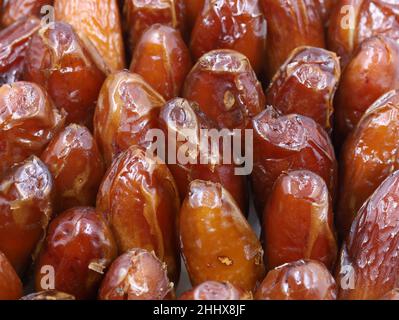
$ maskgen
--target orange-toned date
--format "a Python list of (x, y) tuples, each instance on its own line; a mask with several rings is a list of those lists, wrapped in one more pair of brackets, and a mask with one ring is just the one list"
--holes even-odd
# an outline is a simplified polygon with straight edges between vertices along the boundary
[(45, 232), (52, 215), (52, 209), (54, 189), (53, 181), (50, 173), (44, 163), (34, 156), (13, 167), (0, 181), (0, 249), (7, 257), (15, 269), (19, 274), (23, 273), (30, 262), (31, 258), (36, 256), (36, 251), (45, 235)]
[(4, 2), (2, 12), (1, 9), (1, 1), (0, 6), (1, 24), (4, 26), (8, 26), (20, 19), (26, 17), (33, 16), (40, 17), (42, 8), (43, 7), (52, 5), (54, 1), (52, 0), (5, 0)]
[(189, 28), (190, 34), (195, 24), (197, 18), (200, 14), (202, 11), (203, 6), (205, 2), (205, 0), (185, 0), (186, 12), (187, 27)]
[(101, 154), (93, 137), (87, 128), (75, 124), (71, 124), (58, 134), (49, 144), (41, 156), (42, 161), (47, 165), (54, 179), (56, 191), (55, 206), (54, 205), (55, 212), (60, 213), (71, 208), (81, 206), (94, 206), (96, 202), (96, 198), (97, 192), (105, 171)]
[(264, 280), (257, 290), (254, 296), (256, 300), (336, 300), (337, 296), (337, 286), (333, 277), (325, 266), (320, 262), (309, 260), (301, 260), (282, 265), (269, 272)]
[(144, 33), (138, 42), (135, 48), (130, 68), (131, 72), (139, 74), (159, 93), (167, 100), (169, 100), (180, 95), (185, 79), (192, 67), (190, 53), (178, 30), (171, 27), (159, 24), (155, 24), (148, 28)]
[(274, 76), (270, 85), (266, 91), (266, 100), (268, 105), (271, 105), (284, 114), (297, 113), (311, 118), (325, 128), (328, 132), (332, 131), (333, 125), (332, 121), (334, 111), (333, 100), (337, 89), (341, 74), (339, 60), (335, 53), (320, 48), (310, 47), (299, 47), (293, 51), (288, 59)]
[(47, 300), (51, 301), (62, 300), (75, 300), (76, 298), (72, 295), (61, 292), (54, 290), (49, 290), (47, 291), (43, 291), (30, 294), (23, 297), (19, 300)]
[(281, 115), (269, 105), (266, 110), (253, 119), (252, 126), (254, 130), (254, 153), (253, 157), (254, 168), (251, 176), (255, 199), (256, 206), (259, 214), (263, 212), (266, 201), (270, 195), (273, 185), (278, 177), (284, 172), (290, 170), (309, 170), (319, 175), (326, 183), (332, 198), (334, 201), (337, 181), (337, 163), (333, 147), (329, 137), (323, 128), (310, 118), (295, 114)]
[(260, 7), (258, 0), (205, 0), (202, 11), (197, 18), (195, 26), (191, 36), (190, 48), (194, 58), (196, 60), (209, 51), (217, 49), (230, 49), (238, 51), (247, 57), (256, 73), (259, 74), (262, 70), (265, 53), (266, 45), (267, 24)]
[(263, 234), (265, 250), (265, 260), (269, 270), (284, 264), (302, 259), (312, 259), (324, 263), (329, 270), (333, 269), (337, 253), (337, 244), (335, 235), (334, 220), (331, 198), (326, 185), (323, 179), (310, 171), (302, 170), (283, 173), (276, 181), (263, 214)]
[(18, 82), (11, 84), (3, 85), (0, 89), (0, 178), (14, 164), (24, 160), (33, 154), (39, 156), (44, 149), (58, 131), (63, 127), (64, 121), (64, 114), (58, 111), (55, 107), (52, 101), (41, 87), (35, 84), (26, 82)]
[(183, 97), (190, 101), (198, 103), (201, 110), (213, 121), (221, 128), (234, 129), (244, 129), (249, 125), (251, 118), (261, 112), (265, 106), (265, 98), (261, 84), (259, 83), (248, 59), (243, 55), (233, 50), (224, 49), (211, 51), (200, 58), (189, 74), (186, 79), (184, 90)]
[(133, 146), (117, 157), (106, 174), (98, 194), (97, 203), (97, 209), (104, 214), (111, 227), (117, 242), (119, 253), (135, 248), (142, 248), (153, 252), (163, 261), (167, 264), (169, 277), (175, 283), (179, 280), (180, 266), (177, 232), (177, 222), (180, 204), (178, 191), (174, 179), (167, 166), (161, 160), (151, 156), (142, 148)]
[(23, 292), (22, 282), (21, 281), (17, 274), (5, 255), (0, 251), (0, 300), (17, 300), (22, 296)]
[(252, 293), (247, 293), (240, 289), (227, 282), (207, 281), (184, 293), (179, 297), (179, 300), (227, 300), (252, 300)]
[(253, 291), (264, 277), (263, 252), (260, 242), (230, 194), (220, 184), (207, 181), (195, 180), (190, 185), (189, 193), (182, 205), (180, 215), (180, 236), (182, 252), (191, 282), (195, 286), (207, 281), (215, 281), (228, 282), (247, 291)]
[(381, 300), (399, 300), (399, 289), (397, 288), (395, 289), (394, 289), (385, 294), (382, 298), (379, 299)]
[(146, 136), (149, 130), (158, 128), (158, 118), (160, 109), (165, 103), (163, 97), (154, 90), (141, 76), (126, 71), (122, 71), (108, 76), (100, 92), (95, 113), (94, 122), (94, 134), (99, 147), (104, 157), (107, 166), (109, 166), (116, 155), (134, 145), (140, 145), (147, 147), (150, 142), (146, 140)]

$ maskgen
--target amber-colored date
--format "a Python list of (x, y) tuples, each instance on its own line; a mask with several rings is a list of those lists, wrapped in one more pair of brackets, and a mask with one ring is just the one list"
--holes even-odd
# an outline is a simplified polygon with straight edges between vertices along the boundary
[(184, 259), (192, 284), (196, 286), (206, 281), (214, 281), (229, 282), (233, 285), (248, 291), (254, 290), (264, 276), (263, 251), (260, 242), (228, 191), (223, 188), (220, 184), (207, 181), (195, 180), (190, 185), (189, 193), (181, 207), (180, 218), (180, 233), (181, 247)]
[(151, 156), (142, 148), (133, 146), (117, 157), (108, 171), (99, 190), (97, 201), (97, 209), (104, 214), (111, 227), (116, 239), (120, 253), (135, 248), (143, 248), (149, 251), (155, 251), (156, 255), (167, 264), (169, 277), (175, 283), (179, 280), (180, 266), (177, 233), (176, 227), (180, 204), (178, 191), (173, 178), (166, 164), (162, 163), (160, 159)]
[(398, 289), (394, 289), (385, 294), (382, 298), (379, 299), (382, 300), (399, 300), (399, 289), (397, 288)]
[(24, 160), (32, 154), (39, 156), (46, 146), (54, 136), (62, 127), (64, 123), (64, 114), (60, 113), (55, 107), (52, 101), (41, 87), (35, 84), (26, 82), (18, 82), (8, 85), (4, 85), (0, 87), (0, 177), (14, 164)]
[(111, 231), (103, 217), (92, 208), (88, 207), (78, 207), (66, 211), (57, 217), (50, 223), (46, 239), (42, 248), (36, 264), (35, 277), (35, 285), (37, 291), (45, 290), (42, 283), (46, 284), (45, 277), (48, 276), (43, 270), (47, 270), (48, 265), (52, 267), (54, 271), (54, 289), (73, 295), (78, 299), (92, 299), (96, 298), (97, 292), (105, 271), (110, 265), (117, 255), (117, 248)]
[(165, 264), (156, 257), (154, 253), (141, 249), (131, 249), (122, 255), (113, 262), (102, 283), (99, 295), (99, 300), (162, 300), (170, 298), (173, 293), (174, 284), (169, 281)]
[(399, 169), (399, 161), (396, 156), (399, 151), (398, 147), (399, 133), (399, 91), (391, 91), (379, 98), (366, 112), (345, 143), (342, 151), (341, 160), (339, 198), (337, 213), (337, 224), (341, 237), (345, 238), (349, 231), (353, 221), (358, 211), (366, 200), (389, 175), (395, 170)]
[(139, 74), (159, 93), (167, 100), (169, 100), (180, 95), (185, 79), (191, 68), (191, 59), (189, 51), (184, 42), (178, 30), (171, 27), (159, 24), (155, 24), (148, 28), (144, 33), (138, 42), (135, 48), (130, 69), (130, 71)]
[(31, 81), (39, 84), (45, 88), (55, 103), (58, 108), (63, 109), (67, 112), (67, 123), (77, 123), (92, 127), (93, 116), (96, 102), (98, 95), (105, 78), (104, 73), (98, 68), (90, 54), (83, 43), (70, 25), (62, 22), (55, 22), (54, 24), (41, 28), (33, 37), (30, 42), (26, 55), (24, 74), (24, 80)]
[(30, 40), (33, 35), (39, 28), (40, 21), (35, 18), (29, 18), (25, 19), (21, 19), (8, 27), (0, 31), (0, 50), (1, 54), (0, 59), (0, 86), (7, 83), (12, 83), (21, 80), (24, 66), (24, 61)]
[(179, 30), (184, 37), (186, 35), (185, 22), (185, 0), (150, 0), (146, 1), (140, 0), (125, 0), (123, 9), (124, 13), (124, 29), (128, 36), (128, 42), (129, 48), (133, 53), (135, 46), (140, 39), (143, 33), (152, 25), (158, 23), (172, 27)]
[(147, 141), (146, 136), (150, 129), (156, 129), (158, 126), (158, 118), (160, 109), (165, 103), (163, 97), (159, 94), (139, 75), (130, 73), (126, 71), (122, 71), (115, 74), (110, 75), (106, 80), (100, 92), (95, 113), (94, 122), (94, 134), (99, 147), (104, 157), (107, 166), (109, 166), (114, 158), (121, 152), (133, 145), (141, 145), (146, 147), (151, 141)]
[(300, 171), (290, 171), (281, 175), (276, 181), (263, 215), (263, 234), (265, 249), (265, 259), (269, 270), (284, 264), (302, 259), (313, 259), (324, 263), (328, 269), (332, 270), (337, 254), (337, 245), (335, 235), (334, 222), (331, 199), (326, 185), (323, 179), (310, 171), (304, 170)]
[(372, 0), (339, 0), (333, 9), (330, 17), (330, 21), (327, 36), (329, 49), (337, 53), (341, 58), (341, 65), (346, 66), (349, 61), (352, 54), (364, 40), (372, 36), (380, 34), (385, 35), (395, 40), (399, 40), (399, 19), (398, 4), (394, 1)]
[(201, 110), (213, 121), (221, 128), (234, 129), (245, 129), (249, 124), (252, 118), (263, 110), (265, 105), (265, 98), (261, 84), (258, 81), (249, 61), (244, 55), (232, 50), (222, 49), (224, 50), (214, 50), (202, 56), (189, 74), (186, 79), (183, 96), (188, 100), (198, 103)]
[(196, 21), (202, 10), (205, 0), (185, 0), (186, 12), (187, 27), (189, 28), (190, 34), (196, 22)]
[(355, 52), (352, 58), (343, 73), (336, 96), (335, 106), (336, 116), (335, 125), (337, 142), (342, 143), (347, 136), (355, 127), (365, 112), (380, 96), (393, 89), (399, 89), (399, 44), (389, 38), (382, 36), (377, 36), (365, 40)]
[(399, 257), (397, 250), (399, 239), (399, 171), (396, 171), (383, 182), (363, 205), (356, 216), (342, 250), (337, 272), (337, 283), (341, 283), (339, 298), (344, 300), (377, 299), (381, 297), (389, 291), (396, 288), (399, 280)]
[(96, 143), (90, 132), (87, 128), (77, 125), (71, 124), (58, 134), (50, 143), (41, 156), (42, 161), (47, 165), (54, 178), (56, 193), (54, 211), (59, 213), (71, 208), (79, 206), (94, 206), (96, 202), (96, 195), (104, 173), (104, 166), (102, 158)]
[(301, 260), (280, 266), (269, 272), (255, 294), (255, 300), (336, 300), (337, 296), (337, 287), (333, 277), (325, 266), (320, 262), (309, 260)]
[(302, 46), (311, 46), (323, 48), (325, 47), (323, 22), (319, 10), (318, 5), (312, 0), (260, 0), (263, 6), (263, 10), (268, 26), (266, 57), (266, 68), (267, 78), (270, 80), (295, 48)]
[(34, 156), (13, 167), (8, 174), (4, 176), (0, 183), (0, 249), (7, 257), (17, 272), (21, 275), (30, 262), (31, 256), (35, 257), (36, 253), (35, 251), (43, 238), (52, 214), (52, 202), (54, 191), (53, 181), (50, 173), (44, 163)]
[[(42, 7), (52, 5), (54, 1), (52, 0), (5, 0), (3, 5), (2, 12), (1, 9), (1, 1), (0, 6), (1, 24), (4, 26), (8, 26), (20, 19), (26, 17), (33, 16), (40, 17), (41, 13)], [(44, 12), (47, 13), (47, 11)]]
[(97, 63), (106, 74), (120, 70), (125, 69), (125, 55), (119, 9), (117, 0), (55, 0), (54, 3), (56, 19), (71, 24), (91, 52)]
[(22, 296), (23, 292), (22, 282), (21, 281), (17, 274), (5, 255), (0, 251), (0, 300), (17, 300)]
[(75, 300), (75, 297), (69, 294), (68, 294), (54, 290), (51, 290), (47, 291), (43, 291), (35, 293), (30, 294), (21, 298), (20, 300), (47, 300), (51, 301), (62, 300)]
[(252, 300), (252, 293), (247, 293), (240, 289), (227, 282), (207, 281), (197, 286), (191, 290), (185, 293), (180, 296), (179, 300)]
[[(216, 127), (214, 123), (208, 119), (204, 113), (198, 108), (197, 104), (193, 103), (181, 98), (177, 98), (170, 101), (161, 109), (159, 123), (167, 139), (168, 150), (176, 150), (176, 161), (169, 163), (169, 158), (167, 161), (169, 167), (176, 181), (180, 193), (181, 199), (185, 198), (189, 190), (189, 184), (193, 181), (197, 179), (216, 182), (220, 183), (224, 188), (228, 190), (236, 201), (243, 213), (247, 212), (246, 181), (244, 176), (240, 176), (235, 173), (236, 166), (233, 164), (223, 164), (223, 155), (219, 152), (219, 158), (217, 163), (213, 163), (210, 158), (211, 151), (210, 142), (205, 150), (201, 143), (203, 136), (202, 130), (209, 130)], [(187, 164), (183, 164), (178, 160), (187, 152), (185, 147), (188, 143), (190, 147), (189, 156)], [(171, 133), (175, 139), (169, 139)]]
[(268, 105), (271, 105), (284, 114), (297, 113), (311, 118), (321, 125), (330, 133), (333, 127), (332, 118), (334, 112), (333, 101), (341, 74), (339, 60), (335, 53), (320, 48), (310, 47), (301, 47), (294, 50), (286, 61), (275, 75), (269, 87), (266, 92), (266, 100)]
[(296, 114), (286, 115), (281, 115), (269, 105), (266, 110), (253, 119), (252, 124), (254, 131), (254, 168), (251, 177), (257, 209), (259, 214), (263, 212), (266, 201), (270, 194), (274, 183), (281, 173), (290, 170), (301, 170), (303, 169), (311, 171), (323, 178), (326, 183), (333, 200), (335, 199), (335, 192), (337, 180), (337, 162), (335, 156), (334, 150), (329, 137), (323, 128), (310, 118)]
[(259, 0), (205, 0), (202, 11), (197, 18), (195, 26), (191, 36), (191, 43), (190, 45), (193, 56), (197, 61), (202, 55), (212, 50), (219, 49), (230, 49), (238, 51), (247, 57), (256, 73), (261, 73), (265, 54), (266, 42), (267, 25), (259, 4)]
[(323, 21), (326, 26), (329, 24), (330, 17), (334, 8), (336, 4), (339, 0), (315, 0), (317, 7), (318, 5), (320, 15)]

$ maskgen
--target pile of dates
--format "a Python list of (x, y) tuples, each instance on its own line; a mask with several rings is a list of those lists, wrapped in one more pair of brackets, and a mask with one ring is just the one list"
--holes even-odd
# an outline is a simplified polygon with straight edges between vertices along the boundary
[[(0, 300), (13, 300), (154, 300), (171, 299), (194, 300), (272, 300), (399, 299), (399, 0), (11, 0), (0, 0)], [(244, 174), (244, 163), (221, 154), (234, 141), (251, 163), (251, 171)], [(203, 132), (221, 132), (220, 142), (204, 148)], [(179, 289), (182, 261), (192, 284), (189, 291)], [(167, 155), (153, 151), (154, 143), (148, 136), (167, 137), (163, 142)], [(253, 221), (257, 220), (262, 232), (256, 232)], [(211, 150), (212, 161), (202, 161)]]

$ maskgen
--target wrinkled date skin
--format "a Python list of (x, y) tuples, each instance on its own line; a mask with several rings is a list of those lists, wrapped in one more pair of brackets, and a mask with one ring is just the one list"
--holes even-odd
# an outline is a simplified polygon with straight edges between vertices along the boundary
[(49, 27), (44, 27), (39, 30), (31, 40), (26, 56), (24, 75), (24, 80), (31, 81), (39, 84), (45, 88), (59, 109), (64, 109), (67, 113), (67, 123), (76, 123), (85, 125), (91, 127), (92, 125), (94, 111), (97, 98), (102, 85), (105, 79), (104, 73), (98, 68), (90, 54), (71, 26), (62, 22), (56, 22)]
[(44, 149), (58, 131), (63, 127), (65, 116), (57, 110), (45, 91), (40, 87), (35, 84), (26, 82), (18, 82), (11, 85), (3, 85), (0, 89), (0, 177), (14, 164), (24, 160), (33, 154), (39, 156)]
[(34, 156), (15, 166), (9, 171), (8, 175), (4, 176), (0, 183), (0, 249), (7, 257), (17, 272), (21, 275), (30, 261), (31, 257), (36, 255), (35, 251), (43, 238), (49, 221), (52, 215), (52, 202), (54, 191), (53, 181), (50, 173), (44, 163)]
[(25, 58), (29, 43), (31, 38), (39, 28), (40, 21), (35, 18), (28, 18), (26, 19), (21, 19), (10, 26), (0, 31), (0, 50), (1, 54), (0, 59), (0, 86), (7, 83), (12, 83), (22, 79)]
[(336, 300), (337, 296), (337, 287), (333, 277), (325, 266), (320, 262), (308, 260), (300, 260), (289, 264), (285, 264), (270, 271), (258, 289), (254, 296), (256, 300)]
[(49, 266), (54, 267), (54, 285), (56, 290), (70, 294), (81, 300), (95, 299), (105, 270), (110, 266), (112, 262), (117, 256), (117, 248), (111, 231), (103, 217), (92, 208), (88, 207), (78, 207), (66, 211), (57, 217), (50, 223), (46, 239), (42, 248), (36, 265), (35, 276), (36, 291), (47, 289), (42, 287), (42, 283), (46, 283), (45, 279), (46, 275), (42, 268)]
[(62, 300), (75, 300), (76, 298), (72, 295), (61, 292), (54, 290), (51, 290), (47, 291), (43, 291), (35, 293), (30, 294), (21, 298), (20, 300), (47, 300), (51, 301)]
[(133, 146), (117, 157), (108, 171), (99, 190), (97, 201), (97, 209), (104, 214), (112, 229), (118, 245), (119, 254), (133, 248), (143, 248), (149, 251), (154, 251), (159, 258), (167, 264), (169, 277), (175, 283), (179, 280), (180, 266), (177, 233), (176, 227), (180, 204), (178, 191), (174, 179), (167, 166), (159, 159), (149, 156), (141, 147)]
[(265, 98), (261, 84), (258, 81), (249, 61), (244, 55), (232, 50), (214, 50), (202, 56), (189, 74), (186, 79), (184, 90), (183, 97), (190, 101), (198, 103), (201, 110), (213, 121), (221, 128), (234, 129), (245, 129), (248, 125), (253, 117), (262, 111), (265, 105)]
[(232, 300), (252, 300), (252, 293), (247, 293), (240, 289), (227, 282), (208, 281), (201, 284), (189, 291), (185, 293), (180, 296), (179, 300), (225, 300), (223, 301)]
[(252, 125), (254, 132), (254, 167), (251, 179), (258, 213), (262, 213), (267, 199), (271, 192), (274, 183), (281, 173), (290, 170), (308, 170), (314, 172), (325, 180), (332, 198), (334, 201), (337, 179), (337, 162), (335, 156), (334, 150), (329, 137), (323, 128), (310, 118), (296, 114), (286, 115), (281, 115), (269, 105), (264, 112), (254, 118)]
[(263, 10), (268, 26), (266, 57), (266, 76), (270, 80), (289, 56), (294, 49), (300, 46), (312, 46), (321, 48), (325, 48), (324, 31), (323, 24), (317, 4), (312, 0), (260, 0), (263, 6)]
[(396, 171), (383, 182), (363, 205), (353, 223), (349, 234), (343, 246), (337, 272), (337, 283), (346, 284), (340, 288), (339, 298), (345, 300), (378, 299), (397, 286), (399, 279), (399, 258), (397, 250), (399, 239), (399, 171)]
[(186, 12), (186, 16), (187, 24), (190, 32), (190, 34), (192, 30), (198, 17), (202, 11), (203, 5), (204, 7), (205, 0), (185, 0)]
[(146, 140), (146, 136), (149, 130), (157, 128), (160, 109), (165, 103), (163, 97), (159, 94), (139, 75), (130, 73), (126, 71), (121, 71), (108, 77), (105, 82), (100, 92), (95, 113), (94, 122), (94, 134), (99, 147), (104, 157), (107, 167), (111, 164), (113, 158), (133, 145), (140, 145), (147, 147), (150, 142)]
[(95, 206), (97, 192), (102, 180), (105, 171), (102, 158), (96, 143), (89, 130), (82, 126), (72, 124), (67, 127), (54, 138), (43, 153), (41, 157), (42, 161), (47, 165), (54, 179), (56, 191), (55, 212), (59, 213), (71, 208), (81, 206)]
[(165, 264), (156, 257), (154, 253), (141, 249), (132, 249), (123, 254), (113, 262), (102, 283), (99, 295), (99, 300), (161, 300), (168, 299), (172, 295), (174, 285), (169, 281)]
[(365, 40), (354, 54), (351, 60), (343, 72), (340, 84), (336, 95), (335, 108), (336, 115), (335, 120), (337, 141), (344, 141), (345, 137), (352, 131), (359, 121), (364, 113), (380, 96), (393, 89), (399, 89), (399, 45), (391, 39), (381, 36), (377, 36)]
[(151, 25), (159, 23), (163, 25), (166, 25), (179, 30), (184, 37), (186, 36), (185, 19), (185, 0), (125, 0), (123, 9), (124, 15), (124, 30), (128, 36), (128, 45), (131, 52), (133, 52), (135, 46), (140, 39), (142, 35)]
[(22, 296), (23, 292), (22, 282), (21, 281), (17, 274), (5, 255), (0, 251), (0, 300), (17, 300)]
[(366, 200), (391, 173), (399, 168), (399, 161), (396, 156), (399, 151), (398, 145), (399, 135), (399, 91), (391, 91), (386, 94), (376, 101), (366, 112), (355, 129), (349, 136), (344, 145), (341, 157), (340, 178), (340, 190), (336, 222), (342, 238), (346, 237), (349, 231), (353, 221), (358, 211)]
[(269, 270), (286, 263), (303, 259), (312, 259), (324, 263), (329, 270), (333, 269), (337, 253), (337, 244), (335, 236), (334, 222), (331, 199), (326, 185), (323, 179), (310, 171), (302, 170), (300, 171), (290, 171), (281, 175), (276, 181), (263, 215), (263, 233), (265, 248), (265, 259)]
[(284, 114), (297, 113), (311, 118), (325, 128), (329, 133), (333, 129), (332, 118), (334, 111), (333, 100), (341, 74), (340, 64), (337, 56), (332, 52), (320, 48), (310, 47), (301, 47), (294, 50), (288, 59), (275, 75), (269, 87), (266, 91), (266, 97), (267, 105), (271, 105)]
[(220, 49), (230, 49), (238, 51), (248, 58), (255, 72), (258, 74), (262, 71), (262, 66), (264, 59), (266, 44), (267, 25), (259, 4), (258, 0), (205, 0), (202, 11), (197, 18), (195, 26), (191, 36), (191, 51), (195, 60), (197, 60), (203, 55), (211, 50)]
[[(160, 127), (164, 132), (165, 136), (168, 137), (167, 142), (168, 147), (176, 151), (176, 159), (179, 160), (179, 152), (186, 152), (184, 146), (189, 144), (192, 151), (186, 165), (179, 161), (172, 163), (167, 162), (170, 169), (176, 181), (180, 194), (181, 199), (185, 198), (189, 190), (189, 184), (196, 179), (217, 182), (227, 189), (236, 201), (243, 213), (247, 212), (246, 180), (244, 176), (235, 175), (235, 164), (223, 164), (223, 155), (219, 154), (220, 158), (218, 163), (212, 163), (209, 158), (206, 164), (201, 164), (201, 159), (205, 159), (207, 155), (211, 155), (210, 142), (207, 146), (206, 151), (201, 144), (202, 134), (201, 130), (215, 128), (215, 126), (198, 107), (196, 104), (180, 98), (177, 98), (168, 102), (161, 110), (159, 121)], [(171, 142), (168, 134), (173, 134), (173, 139)]]
[(120, 70), (125, 69), (125, 55), (120, 15), (117, 0), (55, 0), (54, 3), (56, 20), (67, 22), (72, 25), (77, 33), (84, 42), (95, 58), (97, 63), (106, 74)]
[(178, 30), (171, 27), (158, 24), (154, 24), (141, 37), (135, 49), (130, 68), (131, 72), (139, 74), (159, 93), (167, 100), (169, 100), (180, 95), (185, 79), (192, 67), (190, 53), (183, 40)]
[(327, 34), (328, 44), (328, 48), (338, 54), (341, 58), (341, 65), (346, 66), (349, 61), (352, 54), (364, 40), (377, 34), (385, 35), (395, 40), (399, 40), (399, 5), (396, 1), (374, 0), (338, 0), (337, 4), (333, 9), (330, 18), (329, 28)]
[[(6, 27), (10, 25), (20, 19), (27, 17), (32, 16), (41, 17), (41, 10), (43, 6), (48, 6), (53, 4), (54, 0), (5, 0), (2, 9), (0, 6), (1, 24)], [(1, 1), (0, 4), (1, 7)]]
[(330, 16), (334, 7), (339, 0), (315, 0), (316, 4), (318, 7), (320, 15), (326, 27), (328, 25)]
[(182, 206), (180, 214), (180, 233), (181, 247), (184, 259), (192, 284), (196, 286), (206, 281), (215, 281), (228, 282), (247, 291), (252, 291), (264, 277), (263, 252), (260, 242), (230, 194), (220, 184), (207, 181), (196, 180), (191, 183), (189, 193)]

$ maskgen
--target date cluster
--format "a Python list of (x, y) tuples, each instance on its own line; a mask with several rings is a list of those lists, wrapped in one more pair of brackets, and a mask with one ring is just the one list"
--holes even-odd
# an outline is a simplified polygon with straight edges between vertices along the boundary
[[(312, 300), (399, 299), (399, 42), (399, 0), (4, 0), (0, 0), (0, 299), (51, 300), (156, 300), (171, 299), (194, 300)], [(147, 136), (153, 130), (178, 133), (180, 146), (193, 138), (184, 134), (191, 128), (199, 145), (201, 130), (253, 131), (253, 170), (249, 176), (236, 175), (237, 163), (171, 163), (147, 152), (150, 146)], [(183, 259), (193, 288), (176, 296)], [(260, 238), (247, 220), (252, 199), (261, 227)], [(190, 156), (198, 160), (204, 150)], [(166, 147), (176, 142), (166, 139)]]

